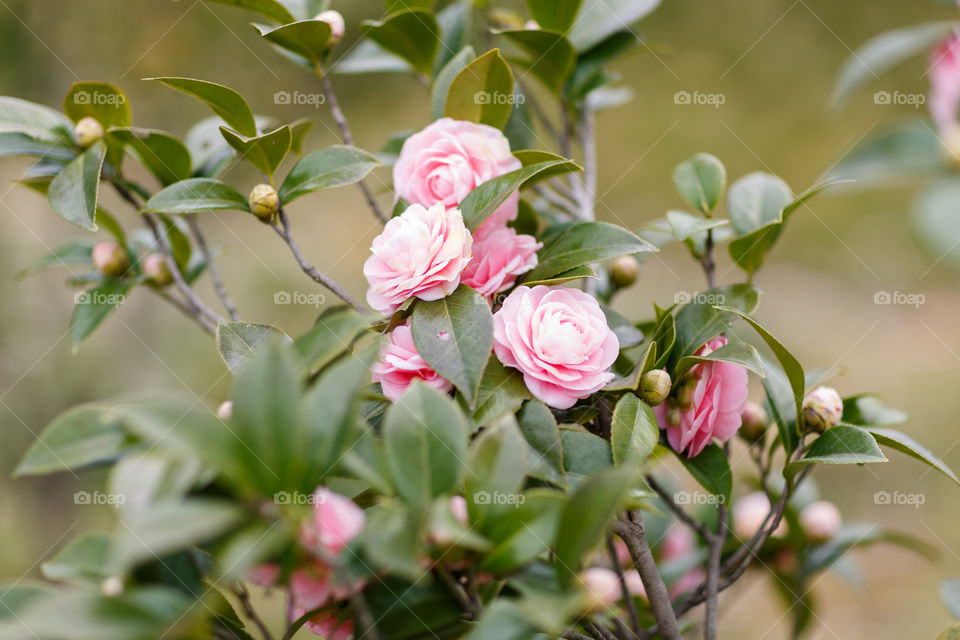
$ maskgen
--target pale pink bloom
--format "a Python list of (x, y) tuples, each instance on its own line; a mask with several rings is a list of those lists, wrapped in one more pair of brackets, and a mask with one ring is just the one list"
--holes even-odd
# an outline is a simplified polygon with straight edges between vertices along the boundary
[(537, 264), (537, 251), (544, 246), (532, 236), (519, 234), (513, 229), (506, 226), (489, 226), (483, 225), (474, 235), (473, 258), (463, 273), (461, 282), (471, 287), (487, 298), (510, 288), (515, 284), (517, 277), (533, 269)]
[[(668, 441), (676, 452), (681, 453), (685, 451), (688, 457), (695, 457), (714, 440), (725, 441), (734, 436), (741, 423), (741, 416), (749, 390), (747, 372), (743, 367), (725, 362), (711, 361), (697, 364), (686, 374), (697, 378), (689, 408), (674, 412), (670, 410), (669, 403), (663, 403), (653, 408), (660, 427), (667, 430)], [(718, 336), (701, 347), (694, 355), (705, 356), (727, 344), (726, 337)]]
[(685, 527), (674, 524), (668, 528), (660, 545), (660, 556), (662, 560), (669, 560), (684, 556), (693, 551), (696, 545), (696, 540), (692, 531)]
[(614, 538), (614, 546), (617, 562), (622, 567), (627, 567), (633, 565), (632, 557), (626, 544), (619, 538)]
[(540, 286), (532, 288), (521, 286), (514, 289), (494, 316), (494, 351), (501, 363), (522, 372), (526, 386), (536, 398), (555, 408), (566, 409), (604, 387), (615, 376), (609, 371), (619, 352), (619, 341), (607, 324), (604, 314), (595, 298), (579, 290), (563, 287)]
[[(511, 153), (509, 142), (501, 131), (490, 126), (445, 118), (441, 118), (406, 140), (394, 168), (394, 186), (398, 196), (409, 203), (427, 206), (442, 203), (448, 208), (457, 208), (472, 190), (484, 182), (521, 168), (521, 163)], [(496, 225), (515, 219), (518, 211), (519, 194), (515, 193), (490, 216), (485, 224)]]
[(380, 350), (380, 360), (372, 366), (372, 380), (381, 384), (383, 394), (392, 401), (396, 401), (415, 379), (443, 391), (449, 391), (453, 386), (433, 370), (419, 354), (415, 346), (409, 320), (407, 324), (397, 326), (390, 334)]
[(338, 12), (334, 10), (327, 10), (318, 14), (315, 18), (315, 20), (328, 23), (331, 28), (331, 46), (335, 46), (343, 38), (345, 31), (345, 22), (343, 16)]
[(638, 596), (646, 598), (646, 594), (645, 587), (642, 581), (641, 577), (636, 569), (631, 569), (624, 572), (624, 580), (626, 584), (628, 592), (633, 596)]
[(819, 386), (804, 397), (802, 408), (805, 424), (816, 431), (821, 432), (836, 425), (841, 421), (843, 413), (843, 403), (840, 395), (833, 387)]
[(263, 588), (269, 588), (276, 584), (281, 572), (280, 565), (273, 563), (255, 565), (249, 568), (247, 572), (247, 579), (252, 583)]
[(392, 313), (407, 300), (415, 297), (425, 300), (436, 300), (450, 295), (460, 283), (461, 273), (471, 259), (472, 237), (465, 227), (460, 210), (454, 209), (448, 210), (440, 204), (427, 208), (416, 204), (411, 206), (401, 215), (390, 220), (380, 235), (375, 238), (371, 248), (372, 254), (365, 263), (363, 271), (370, 285), (366, 300), (375, 309), (384, 313)]
[(618, 575), (610, 569), (602, 567), (591, 567), (581, 572), (580, 580), (588, 596), (587, 610), (592, 611), (599, 611), (607, 608), (617, 602), (623, 595)]
[(960, 34), (955, 33), (938, 45), (931, 54), (931, 60), (929, 69), (930, 81), (930, 106), (931, 116), (938, 128), (942, 131), (947, 131), (956, 126), (960, 104)]
[[(330, 580), (328, 571), (323, 567), (318, 566), (310, 569), (301, 569), (293, 572), (290, 581), (290, 591), (288, 607), (288, 616), (291, 621), (297, 620), (308, 612), (333, 603), (333, 598), (346, 598), (349, 594), (349, 590), (335, 589)], [(345, 640), (352, 635), (353, 625), (351, 620), (337, 618), (337, 611), (332, 608), (321, 612), (309, 619), (305, 627), (314, 634), (322, 636), (327, 640)]]
[(449, 507), (454, 517), (458, 523), (465, 527), (469, 526), (468, 506), (464, 496), (452, 496), (449, 502)]
[[(735, 536), (739, 541), (744, 542), (752, 538), (764, 523), (771, 508), (771, 504), (766, 493), (762, 491), (757, 491), (742, 497), (735, 503), (732, 512), (733, 525), (732, 529)], [(786, 521), (781, 520), (774, 532), (773, 536), (782, 536), (786, 531)], [(768, 527), (770, 522), (766, 522)]]
[(301, 532), (301, 541), (305, 547), (318, 555), (321, 559), (338, 554), (363, 530), (365, 522), (365, 512), (351, 500), (321, 486), (313, 494), (314, 506), (314, 518), (306, 523)]
[(841, 529), (842, 520), (840, 512), (834, 504), (828, 501), (817, 501), (810, 504), (801, 512), (799, 520), (802, 529), (808, 538), (819, 542), (829, 540)]
[(692, 591), (700, 585), (705, 579), (706, 575), (702, 567), (698, 567), (691, 570), (678, 579), (668, 590), (668, 594), (672, 600), (679, 596)]

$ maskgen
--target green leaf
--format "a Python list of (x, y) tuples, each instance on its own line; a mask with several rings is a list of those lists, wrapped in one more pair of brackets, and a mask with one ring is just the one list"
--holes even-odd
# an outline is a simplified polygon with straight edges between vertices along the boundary
[(727, 198), (727, 208), (730, 219), (737, 234), (743, 236), (760, 228), (773, 221), (779, 220), (783, 209), (795, 199), (788, 185), (781, 178), (762, 172), (754, 172), (738, 180), (730, 187)]
[(75, 123), (86, 117), (91, 117), (97, 120), (105, 130), (111, 127), (127, 127), (131, 125), (132, 116), (129, 102), (124, 92), (113, 84), (94, 82), (79, 82), (72, 85), (64, 101), (64, 111)]
[(611, 444), (614, 462), (618, 465), (639, 466), (651, 455), (659, 440), (659, 429), (656, 418), (651, 408), (632, 393), (625, 393), (617, 403), (613, 413), (611, 425)]
[(190, 153), (183, 143), (167, 133), (160, 131), (127, 127), (110, 129), (108, 135), (131, 149), (147, 169), (151, 171), (164, 186), (190, 178), (192, 170), (192, 161)]
[(201, 80), (173, 77), (156, 77), (147, 79), (158, 81), (176, 90), (196, 98), (204, 103), (229, 126), (244, 136), (253, 137), (257, 136), (257, 126), (252, 111), (242, 96), (237, 92), (225, 86)]
[(541, 402), (534, 400), (527, 401), (517, 416), (521, 431), (528, 445), (529, 475), (562, 487), (566, 486), (563, 444), (560, 431), (550, 410)]
[(723, 497), (726, 503), (729, 503), (731, 497), (733, 476), (728, 460), (721, 447), (712, 442), (696, 456), (692, 458), (687, 457), (678, 453), (676, 454), (685, 467), (702, 487), (712, 494)]
[(564, 460), (564, 468), (568, 473), (585, 476), (591, 476), (614, 465), (610, 443), (596, 435), (579, 429), (569, 429), (565, 428), (560, 430)]
[(112, 461), (131, 448), (133, 442), (126, 434), (122, 420), (105, 407), (97, 405), (80, 405), (69, 410), (56, 417), (30, 446), (14, 473), (15, 477), (46, 474), (63, 471), (74, 471)]
[(658, 7), (661, 0), (591, 0), (581, 11), (568, 36), (578, 51), (588, 50), (614, 34), (626, 29)]
[(300, 197), (319, 190), (340, 187), (356, 183), (363, 179), (381, 163), (373, 156), (359, 149), (338, 145), (316, 150), (307, 154), (293, 167), (280, 188), (279, 195), (284, 205)]
[(568, 160), (558, 159), (526, 166), (483, 183), (471, 191), (464, 199), (460, 206), (466, 226), (470, 231), (474, 231), (516, 191), (521, 188), (530, 180), (539, 174), (568, 164)]
[(944, 21), (910, 26), (885, 32), (874, 37), (851, 54), (842, 66), (836, 79), (830, 101), (832, 106), (837, 107), (846, 102), (854, 91), (866, 84), (873, 82), (877, 77), (912, 57), (919, 55), (926, 55), (931, 48), (951, 34), (957, 29), (958, 23)]
[(261, 36), (278, 46), (286, 50), (303, 57), (315, 64), (320, 63), (328, 50), (332, 33), (330, 25), (324, 21), (310, 19), (291, 23), (271, 30), (256, 27)]
[(559, 92), (572, 72), (576, 61), (576, 51), (561, 31), (553, 31), (545, 29), (530, 30), (521, 29), (502, 31), (498, 33), (513, 42), (530, 57), (526, 60), (511, 60), (516, 64), (529, 71), (553, 91)]
[(292, 138), (291, 145), (291, 152), (299, 155), (302, 151), (304, 142), (309, 134), (313, 130), (315, 123), (313, 120), (306, 118), (301, 118), (296, 120), (289, 125), (291, 129)]
[(943, 145), (936, 131), (925, 121), (917, 119), (892, 124), (873, 133), (848, 152), (828, 174), (828, 179), (843, 179), (856, 180), (858, 185), (868, 187), (883, 186), (893, 180), (900, 181), (914, 177), (934, 175), (941, 173), (947, 168)]
[(601, 471), (582, 484), (571, 496), (564, 509), (554, 545), (558, 575), (561, 584), (568, 584), (582, 565), (583, 556), (598, 544), (608, 530), (627, 493), (636, 483), (635, 469), (621, 468)]
[(868, 395), (861, 395), (843, 399), (843, 419), (844, 423), (860, 426), (871, 427), (885, 427), (905, 423), (908, 419), (908, 415), (904, 412), (887, 406), (876, 397)]
[(938, 636), (937, 640), (960, 640), (960, 623), (955, 623), (945, 630)]
[(537, 266), (522, 278), (523, 283), (559, 274), (590, 263), (601, 262), (625, 255), (656, 250), (652, 245), (633, 233), (619, 226), (603, 222), (579, 222), (574, 224), (547, 243), (539, 253)]
[(28, 266), (17, 272), (16, 277), (22, 278), (50, 268), (63, 266), (68, 267), (82, 267), (89, 268), (92, 264), (92, 249), (94, 242), (89, 239), (69, 242), (56, 248), (49, 253), (35, 260)]
[(363, 23), (365, 34), (384, 49), (404, 59), (417, 71), (426, 75), (431, 74), (440, 41), (440, 28), (434, 15), (431, 11), (420, 9), (411, 9), (392, 14), (382, 21), (367, 21)]
[(306, 369), (312, 371), (324, 368), (345, 351), (349, 349), (352, 343), (369, 328), (369, 323), (363, 316), (350, 307), (339, 307), (323, 314), (318, 318), (313, 328), (295, 340), (294, 347), (301, 357)]
[(673, 233), (677, 240), (682, 242), (687, 240), (710, 229), (724, 226), (729, 224), (729, 220), (710, 218), (705, 218), (682, 211), (671, 210), (666, 213), (666, 219)]
[(939, 181), (928, 187), (918, 196), (914, 205), (914, 215), (913, 226), (928, 252), (939, 260), (944, 260), (955, 267), (960, 265), (960, 247), (957, 242), (960, 237), (960, 223), (958, 219), (956, 207), (957, 198), (960, 194), (960, 180), (948, 179)]
[(248, 200), (231, 186), (218, 180), (206, 178), (191, 178), (174, 184), (158, 192), (147, 201), (142, 210), (144, 212), (153, 212), (171, 214), (194, 213), (221, 210), (236, 210), (249, 212)]
[(566, 502), (562, 493), (551, 490), (541, 489), (524, 492), (520, 501), (487, 525), (486, 536), (496, 544), (493, 549), (484, 554), (479, 569), (484, 572), (507, 573), (533, 561), (547, 550), (550, 541), (555, 539), (562, 509)]
[(71, 148), (39, 139), (35, 139), (24, 132), (0, 132), (0, 157), (7, 156), (32, 156), (47, 160), (55, 160), (68, 162), (76, 157), (75, 151)]
[(219, 354), (231, 372), (237, 373), (253, 358), (256, 350), (274, 341), (288, 344), (292, 340), (282, 332), (274, 327), (261, 324), (244, 322), (226, 322), (218, 325), (216, 331), (216, 340)]
[(812, 464), (860, 464), (884, 462), (888, 461), (879, 448), (875, 439), (867, 430), (853, 426), (839, 425), (825, 431), (810, 447), (804, 456), (798, 460), (787, 464), (784, 468), (784, 476), (788, 479), (792, 478), (804, 468)]
[(475, 50), (470, 46), (466, 46), (448, 61), (439, 72), (433, 84), (431, 95), (431, 112), (434, 119), (438, 119), (444, 116), (448, 92), (453, 81), (460, 72), (476, 59)]
[[(759, 291), (751, 285), (739, 284), (721, 287), (698, 294), (693, 301), (682, 306), (676, 315), (676, 343), (672, 360), (676, 362), (684, 356), (691, 355), (710, 339), (726, 331), (738, 315), (735, 310), (745, 314), (752, 312), (759, 303)], [(726, 305), (722, 310), (716, 305)]]
[(434, 497), (453, 492), (459, 484), (466, 456), (468, 427), (464, 416), (454, 402), (443, 393), (425, 384), (415, 382), (387, 412), (383, 425), (383, 434), (386, 450), (387, 465), (391, 472), (398, 495), (414, 508), (426, 509)]
[(939, 471), (960, 486), (960, 480), (952, 470), (935, 454), (909, 436), (898, 431), (890, 429), (874, 427), (864, 427), (873, 436), (878, 444), (892, 448), (918, 460)]
[(435, 301), (418, 301), (414, 308), (412, 322), (412, 333), (418, 352), (431, 367), (460, 390), (471, 407), (475, 406), (483, 373), (493, 348), (493, 319), (489, 305), (481, 295), (466, 285), (461, 285), (452, 295)]
[(108, 566), (111, 540), (109, 535), (102, 533), (87, 533), (73, 540), (40, 566), (45, 578), (52, 581), (65, 582), (86, 586), (98, 587), (108, 575)]
[(602, 390), (609, 391), (637, 391), (641, 379), (644, 374), (653, 369), (657, 359), (657, 342), (651, 339), (633, 368), (628, 375), (618, 376), (605, 386)]
[[(366, 511), (367, 523), (362, 534), (362, 539), (366, 555), (374, 567), (388, 571), (391, 575), (405, 578), (416, 585), (423, 576), (423, 570), (419, 562), (425, 551), (420, 537), (422, 520), (416, 512), (393, 504), (376, 506)], [(381, 619), (378, 626), (384, 623)]]
[(599, 279), (595, 271), (590, 266), (584, 265), (555, 275), (530, 281), (523, 281), (525, 286), (533, 287), (539, 285), (543, 285), (552, 286), (562, 284), (576, 280), (585, 279)]
[(106, 282), (76, 296), (76, 304), (71, 318), (70, 329), (71, 345), (75, 352), (81, 344), (103, 321), (106, 317), (123, 303), (127, 294), (131, 288), (131, 283), (111, 280)]
[(281, 24), (285, 24), (293, 22), (296, 20), (295, 16), (282, 4), (276, 0), (205, 0), (207, 1), (240, 8), (253, 11), (265, 17)]
[(465, 481), (465, 493), (471, 526), (481, 532), (485, 532), (502, 517), (514, 509), (521, 501), (521, 491), (528, 467), (527, 450), (524, 439), (513, 417), (509, 416), (483, 431), (470, 446), (468, 457), (468, 471)]
[(48, 107), (16, 98), (0, 96), (0, 132), (17, 132), (24, 133), (36, 139), (59, 144), (69, 142), (69, 136), (73, 128), (72, 122), (61, 113)]
[(105, 146), (98, 142), (69, 163), (51, 182), (47, 194), (49, 203), (52, 209), (65, 220), (88, 230), (96, 230), (95, 220), (100, 182), (100, 174), (105, 155)]
[(548, 29), (566, 33), (573, 25), (583, 0), (527, 0), (527, 6), (533, 18), (542, 29)]
[(272, 177), (276, 170), (283, 161), (290, 149), (292, 141), (291, 130), (289, 126), (284, 126), (269, 133), (251, 138), (241, 136), (222, 126), (220, 130), (229, 145), (236, 150), (241, 158), (247, 160), (267, 176)]
[(726, 184), (726, 170), (721, 161), (714, 156), (706, 153), (700, 153), (677, 166), (673, 173), (673, 182), (679, 193), (693, 206), (702, 213), (709, 214), (715, 207), (719, 201)]
[(583, 171), (583, 168), (574, 161), (549, 152), (540, 150), (520, 149), (513, 152), (514, 157), (520, 161), (524, 168), (546, 162), (559, 162), (554, 166), (539, 172), (524, 183), (525, 188), (553, 177), (570, 173)]
[(514, 100), (514, 78), (509, 66), (500, 54), (499, 49), (494, 49), (477, 58), (458, 73), (451, 83), (447, 95), (445, 106), (445, 115), (454, 119), (489, 125), (501, 129), (506, 125), (512, 111)]
[(503, 366), (496, 357), (491, 357), (488, 361), (482, 377), (476, 401), (476, 408), (471, 416), (476, 425), (485, 425), (490, 424), (507, 413), (512, 413), (516, 411), (524, 400), (532, 397), (527, 389), (521, 373), (515, 369)]
[(730, 363), (747, 369), (762, 378), (766, 375), (758, 352), (753, 346), (747, 343), (737, 342), (725, 345), (704, 356), (685, 356), (679, 361), (675, 371), (675, 376), (677, 384), (689, 369), (700, 363), (715, 361)]

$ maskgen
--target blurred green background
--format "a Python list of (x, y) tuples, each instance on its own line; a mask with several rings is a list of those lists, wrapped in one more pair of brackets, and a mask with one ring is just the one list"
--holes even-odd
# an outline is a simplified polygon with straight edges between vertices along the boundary
[[(875, 105), (873, 91), (926, 92), (922, 59), (877, 80), (838, 114), (825, 109), (835, 71), (852, 50), (876, 32), (916, 22), (957, 17), (955, 8), (927, 1), (731, 0), (669, 0), (638, 27), (654, 46), (617, 64), (624, 84), (636, 90), (634, 103), (600, 115), (600, 218), (634, 227), (683, 205), (669, 182), (673, 166), (698, 151), (710, 151), (726, 162), (731, 179), (757, 169), (778, 173), (797, 191), (804, 190), (865, 135), (893, 119), (926, 115), (909, 105)], [(109, 507), (74, 506), (73, 491), (100, 486), (96, 474), (10, 481), (10, 472), (29, 443), (53, 416), (72, 404), (161, 387), (196, 394), (211, 406), (222, 400), (230, 379), (210, 340), (174, 310), (140, 290), (74, 355), (66, 334), (73, 297), (61, 271), (17, 280), (16, 270), (79, 231), (52, 214), (41, 197), (12, 185), (27, 163), (8, 159), (0, 163), (0, 519), (0, 577), (38, 576), (38, 563), (72, 534), (110, 521)], [(960, 377), (960, 275), (917, 246), (909, 225), (910, 184), (878, 191), (821, 197), (797, 214), (758, 280), (766, 294), (757, 316), (811, 368), (839, 368), (834, 384), (844, 395), (873, 390), (914, 417), (905, 429), (960, 469), (960, 436), (954, 418)], [(334, 144), (333, 122), (324, 108), (273, 104), (275, 91), (316, 93), (316, 79), (292, 67), (262, 43), (248, 26), (251, 14), (195, 0), (103, 0), (61, 1), (3, 0), (0, 4), (0, 93), (57, 106), (73, 80), (104, 80), (121, 85), (131, 98), (136, 125), (182, 133), (207, 113), (200, 104), (143, 78), (161, 75), (199, 77), (232, 86), (244, 94), (257, 111), (289, 120), (306, 115), (319, 121), (308, 145)], [(934, 638), (950, 619), (936, 596), (938, 580), (960, 574), (960, 529), (956, 525), (957, 486), (913, 461), (897, 455), (890, 465), (817, 471), (822, 495), (839, 503), (847, 519), (891, 525), (926, 539), (942, 552), (935, 565), (891, 547), (878, 547), (854, 554), (867, 582), (859, 591), (832, 574), (817, 582), (817, 638)], [(202, 220), (208, 234), (222, 250), (221, 270), (246, 319), (275, 324), (295, 335), (307, 329), (318, 312), (313, 307), (274, 305), (275, 291), (316, 293), (277, 238), (250, 216), (225, 212)], [(296, 234), (309, 259), (356, 294), (364, 293), (361, 266), (378, 227), (355, 189), (304, 197), (290, 212)], [(419, 128), (428, 123), (428, 94), (410, 78), (378, 75), (334, 79), (359, 146), (376, 151), (393, 131)], [(721, 637), (784, 638), (790, 626), (760, 570), (722, 596)], [(652, 301), (670, 305), (676, 291), (703, 289), (702, 275), (680, 248), (673, 247), (647, 262), (637, 286), (618, 299), (616, 308), (638, 319), (648, 316)], [(381, 0), (333, 0), (349, 23), (344, 52), (356, 37), (358, 20), (380, 16)], [(923, 293), (926, 302), (919, 307), (874, 305), (876, 291)], [(880, 490), (925, 496), (922, 507), (876, 505), (872, 493)], [(722, 106), (674, 104), (677, 91), (723, 94)], [(256, 175), (237, 167), (225, 178), (246, 193)], [(743, 276), (721, 251), (720, 280), (730, 284)], [(108, 193), (103, 204), (133, 224), (132, 213)], [(373, 183), (381, 188), (390, 178), (386, 170)]]

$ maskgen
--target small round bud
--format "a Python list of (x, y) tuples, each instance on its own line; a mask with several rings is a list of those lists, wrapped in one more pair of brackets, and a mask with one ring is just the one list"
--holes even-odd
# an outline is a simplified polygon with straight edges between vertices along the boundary
[(216, 413), (217, 418), (224, 421), (231, 419), (233, 414), (233, 410), (234, 406), (232, 401), (224, 401), (218, 406)]
[(113, 597), (121, 595), (124, 590), (124, 586), (120, 577), (116, 576), (109, 576), (103, 580), (100, 586), (101, 594), (107, 597)]
[(591, 567), (579, 573), (579, 580), (586, 593), (585, 612), (590, 613), (599, 612), (605, 610), (617, 602), (621, 596), (621, 589), (619, 579), (616, 573), (610, 569), (599, 567)]
[(145, 256), (141, 265), (144, 276), (156, 287), (165, 287), (169, 285), (173, 282), (173, 277), (164, 256), (156, 253)]
[[(744, 496), (736, 501), (732, 510), (733, 532), (737, 539), (744, 541), (749, 540), (763, 525), (772, 506), (766, 493), (759, 491)], [(786, 531), (785, 521), (781, 520), (772, 536), (782, 536)]]
[(102, 274), (109, 277), (122, 277), (128, 270), (130, 265), (126, 250), (116, 242), (111, 240), (99, 241), (93, 248), (92, 253), (92, 260), (95, 268)]
[(80, 147), (85, 149), (104, 138), (104, 129), (100, 122), (92, 117), (85, 117), (75, 124), (74, 135), (74, 141)]
[(800, 514), (800, 525), (805, 534), (813, 542), (824, 542), (836, 535), (840, 528), (842, 523), (841, 515), (837, 507), (829, 501), (818, 501), (810, 504)]
[(843, 404), (839, 393), (833, 388), (822, 386), (807, 394), (802, 405), (802, 410), (805, 427), (809, 431), (820, 433), (838, 424), (843, 415)]
[(612, 282), (619, 288), (627, 288), (634, 284), (639, 276), (640, 266), (636, 259), (632, 256), (628, 255), (619, 257), (610, 263), (610, 277)]
[(671, 391), (672, 381), (670, 376), (665, 370), (655, 369), (644, 373), (640, 380), (639, 391), (641, 399), (649, 405), (654, 406), (658, 405), (665, 401)]
[(469, 519), (467, 502), (463, 496), (456, 495), (450, 498), (449, 503), (449, 507), (452, 514), (459, 524), (465, 527), (469, 527)]
[(279, 197), (275, 189), (271, 186), (267, 184), (258, 184), (252, 190), (249, 197), (249, 205), (251, 210), (256, 216), (262, 220), (269, 220), (279, 209)]
[(322, 12), (315, 17), (316, 20), (328, 23), (331, 28), (331, 36), (329, 44), (330, 49), (334, 48), (341, 40), (345, 33), (345, 22), (343, 16), (338, 12), (334, 10), (328, 10)]
[(758, 442), (763, 436), (769, 423), (769, 418), (764, 408), (760, 405), (751, 401), (746, 401), (741, 417), (742, 423), (739, 431), (739, 435), (748, 442)]
[(631, 569), (624, 572), (624, 581), (626, 584), (628, 593), (632, 596), (647, 597), (645, 587), (637, 569)]

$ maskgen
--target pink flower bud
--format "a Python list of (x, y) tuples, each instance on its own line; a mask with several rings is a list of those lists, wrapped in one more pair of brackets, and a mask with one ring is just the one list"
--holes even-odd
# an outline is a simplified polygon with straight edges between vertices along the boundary
[(742, 424), (738, 433), (742, 438), (748, 442), (756, 442), (763, 436), (769, 424), (769, 419), (767, 414), (762, 406), (753, 401), (746, 402), (741, 416)]
[(92, 117), (85, 117), (75, 124), (74, 135), (74, 141), (81, 148), (85, 149), (104, 138), (104, 129), (100, 122)]
[(141, 264), (143, 274), (154, 286), (162, 288), (170, 285), (173, 281), (173, 277), (171, 272), (163, 255), (153, 253), (147, 255), (143, 260)]
[(810, 504), (801, 512), (799, 520), (802, 529), (809, 539), (816, 542), (821, 542), (831, 539), (839, 530), (842, 523), (841, 515), (837, 507), (829, 501), (818, 501)]
[(341, 40), (345, 33), (345, 22), (343, 16), (338, 12), (334, 10), (328, 10), (322, 12), (315, 17), (315, 20), (328, 23), (331, 28), (331, 35), (329, 47), (331, 49), (335, 47)]
[(304, 526), (301, 536), (301, 543), (320, 557), (339, 554), (364, 528), (365, 512), (352, 501), (321, 486), (314, 494), (314, 518)]
[[(771, 504), (765, 492), (759, 491), (741, 497), (735, 504), (732, 511), (733, 525), (733, 533), (739, 541), (746, 541), (753, 537), (764, 523), (771, 508)], [(781, 520), (773, 536), (782, 536), (786, 531), (785, 521)]]
[(802, 409), (804, 424), (807, 430), (814, 431), (820, 433), (834, 426), (840, 422), (843, 412), (843, 403), (839, 394), (834, 388), (820, 386), (808, 394), (803, 400)]
[(600, 567), (592, 567), (581, 572), (579, 578), (587, 597), (585, 608), (587, 612), (597, 612), (607, 609), (618, 601), (622, 594), (619, 578), (615, 572), (609, 569)]
[(664, 402), (669, 395), (672, 384), (671, 376), (665, 370), (659, 369), (654, 369), (643, 374), (640, 380), (639, 391), (640, 398), (650, 406), (656, 406)]
[(454, 517), (458, 523), (465, 527), (469, 526), (468, 506), (464, 497), (458, 495), (450, 498), (449, 507)]
[(252, 583), (265, 589), (274, 586), (279, 578), (281, 573), (281, 568), (279, 564), (271, 563), (254, 565), (247, 570), (247, 579)]
[(624, 580), (626, 584), (628, 592), (633, 596), (637, 596), (646, 598), (646, 594), (645, 587), (642, 581), (641, 577), (636, 569), (632, 569), (624, 572)]
[(220, 420), (224, 421), (228, 420), (232, 418), (234, 405), (232, 401), (224, 401), (217, 407), (216, 415)]
[(675, 524), (672, 524), (667, 530), (660, 545), (660, 556), (663, 561), (674, 559), (688, 554), (692, 552), (696, 546), (696, 539), (692, 531), (686, 527)]
[(116, 242), (111, 240), (99, 241), (93, 248), (92, 253), (92, 260), (94, 267), (104, 275), (108, 277), (122, 277), (130, 267), (127, 251)]
[(628, 255), (613, 260), (610, 264), (610, 280), (619, 288), (627, 288), (634, 284), (639, 276), (640, 268), (638, 261), (632, 256)]
[(268, 221), (278, 212), (280, 203), (278, 194), (274, 188), (268, 184), (258, 184), (252, 189), (248, 199), (248, 203), (253, 214), (263, 221)]

